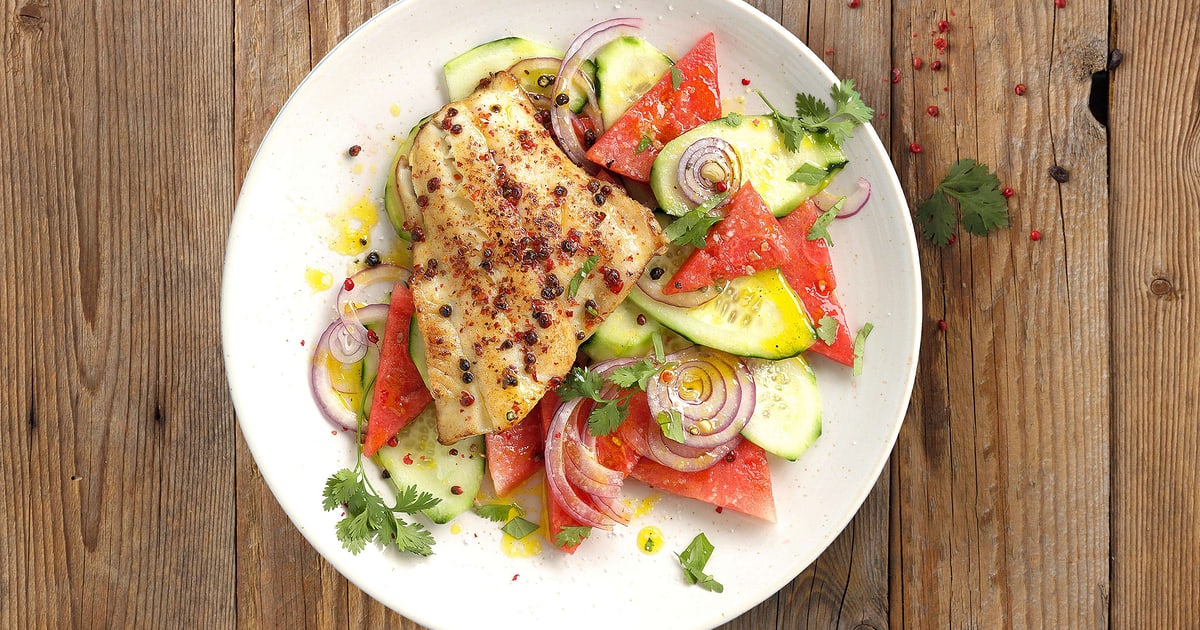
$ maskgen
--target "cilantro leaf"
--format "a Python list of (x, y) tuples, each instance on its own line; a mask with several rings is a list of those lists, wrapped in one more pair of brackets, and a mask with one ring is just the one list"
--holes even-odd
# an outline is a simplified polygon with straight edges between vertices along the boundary
[(506, 534), (515, 539), (519, 540), (527, 536), (538, 529), (539, 525), (519, 516), (512, 518), (500, 529)]
[(506, 522), (509, 518), (511, 513), (515, 510), (518, 516), (525, 516), (525, 510), (515, 503), (507, 504), (484, 504), (475, 506), (474, 511), (481, 517), (494, 522)]
[(683, 443), (686, 438), (684, 433), (683, 420), (681, 413), (676, 409), (660, 411), (654, 418), (662, 431), (664, 438), (669, 439), (678, 443)]
[(360, 489), (356, 472), (348, 467), (336, 472), (327, 479), (324, 495), (323, 507), (324, 511), (330, 511), (341, 505), (348, 504)]
[(817, 185), (828, 175), (828, 171), (810, 162), (806, 162), (787, 178), (787, 181), (812, 185)]
[(567, 375), (556, 390), (557, 395), (565, 402), (577, 398), (587, 398), (597, 401), (603, 401), (601, 391), (604, 387), (604, 377), (586, 367), (576, 367), (569, 371)]
[(398, 494), (396, 505), (390, 510), (393, 512), (412, 513), (430, 508), (438, 504), (441, 501), (428, 492), (421, 491), (414, 485), (410, 485)]
[(353, 469), (347, 468), (337, 471), (327, 479), (324, 494), (323, 507), (327, 512), (343, 505), (346, 513), (335, 527), (337, 538), (352, 555), (362, 552), (369, 542), (378, 542), (386, 546), (394, 543), (400, 550), (424, 556), (431, 555), (434, 540), (421, 524), (405, 522), (397, 513), (410, 513), (434, 506), (441, 501), (426, 492), (421, 492), (414, 486), (409, 486), (399, 492), (394, 506), (388, 506), (374, 490), (364, 472), (361, 457)]
[(825, 239), (828, 246), (832, 247), (833, 243), (832, 239), (828, 232), (828, 227), (836, 217), (841, 210), (846, 199), (843, 197), (815, 220), (807, 235), (807, 240)]
[(997, 229), (1009, 227), (1009, 220), (1007, 203), (1000, 189), (1000, 180), (987, 166), (969, 158), (960, 160), (951, 166), (947, 174), (930, 198), (918, 204), (916, 216), (921, 226), (923, 236), (941, 247), (949, 244), (956, 221), (955, 211), (949, 200), (951, 196), (957, 201), (961, 214), (961, 224), (966, 231), (974, 235), (985, 236)]
[(590, 536), (591, 531), (591, 527), (587, 526), (563, 526), (554, 537), (554, 544), (561, 547), (573, 547), (578, 545)]
[(595, 436), (609, 435), (619, 427), (626, 417), (627, 399), (624, 404), (615, 400), (611, 400), (596, 404), (587, 419), (589, 430)]
[(795, 101), (797, 115), (793, 117), (783, 115), (758, 91), (759, 96), (772, 111), (772, 116), (783, 137), (785, 146), (792, 152), (798, 151), (805, 134), (829, 134), (839, 144), (848, 139), (856, 126), (869, 122), (874, 113), (862, 100), (851, 79), (832, 85), (830, 95), (835, 105), (833, 111), (822, 101), (810, 94), (803, 93), (797, 94)]
[(853, 343), (853, 364), (852, 373), (855, 377), (861, 375), (863, 367), (863, 358), (865, 349), (865, 345), (867, 338), (873, 329), (873, 324), (868, 322), (859, 330)]
[(643, 134), (640, 139), (635, 149), (635, 153), (641, 153), (647, 150), (652, 144), (652, 140), (648, 134)]
[(568, 286), (568, 298), (574, 298), (578, 291), (583, 280), (588, 277), (595, 267), (599, 260), (599, 256), (593, 254), (585, 260), (580, 269), (571, 279)]
[(700, 532), (691, 542), (685, 550), (677, 555), (684, 572), (685, 579), (691, 584), (698, 585), (707, 590), (718, 593), (723, 592), (723, 585), (708, 574), (704, 573), (704, 569), (715, 548), (704, 534)]
[(806, 93), (800, 93), (796, 95), (795, 106), (798, 118), (819, 121), (825, 120), (831, 117), (832, 113), (825, 103), (813, 95)]
[(396, 545), (405, 550), (417, 555), (428, 556), (432, 554), (432, 547), (436, 540), (420, 523), (404, 523), (397, 521), (393, 521), (397, 525), (392, 533)]
[(712, 196), (703, 203), (675, 220), (664, 229), (664, 236), (672, 243), (690, 244), (698, 248), (703, 248), (706, 243), (705, 239), (710, 228), (723, 219), (723, 217), (710, 215), (710, 211), (722, 202), (728, 196), (728, 192)]
[(636, 385), (638, 389), (645, 391), (649, 384), (650, 379), (667, 369), (674, 367), (675, 363), (661, 364), (651, 358), (644, 358), (632, 364), (614, 369), (607, 379), (622, 388), (631, 388)]
[(684, 79), (682, 71), (677, 67), (673, 65), (670, 69), (671, 81), (673, 90), (678, 91)]
[(837, 336), (838, 328), (838, 321), (829, 315), (825, 315), (819, 320), (816, 332), (819, 339), (827, 345), (832, 346)]
[(740, 126), (744, 119), (742, 115), (736, 112), (731, 112), (719, 120), (728, 126), (737, 128), (736, 127)]
[(659, 363), (663, 363), (665, 359), (665, 354), (662, 336), (659, 331), (653, 331), (651, 337), (654, 351), (655, 361)]
[[(782, 136), (785, 146), (789, 151), (794, 152), (798, 151), (800, 147), (806, 131), (801, 122), (798, 118), (788, 117), (777, 110), (766, 98), (761, 92), (756, 90), (759, 96), (772, 112), (771, 115)], [(800, 95), (796, 98), (799, 102)]]

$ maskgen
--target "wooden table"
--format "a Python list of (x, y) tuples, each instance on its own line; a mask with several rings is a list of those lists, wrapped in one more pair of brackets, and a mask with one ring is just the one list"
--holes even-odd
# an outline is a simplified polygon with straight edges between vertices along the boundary
[[(1200, 617), (1200, 384), (1194, 282), (1200, 267), (1200, 3), (1195, 0), (1066, 0), (966, 2), (919, 0), (778, 0), (753, 3), (804, 39), (839, 75), (855, 79), (881, 116), (875, 121), (913, 204), (929, 195), (951, 162), (965, 156), (985, 161), (1011, 189), (1011, 229), (983, 238), (961, 234), (951, 247), (920, 246), (926, 319), (916, 391), (890, 465), (853, 523), (811, 568), (728, 628), (861, 627), (1189, 627)], [(218, 306), (224, 243), (241, 179), (270, 121), (293, 88), (336, 42), (388, 3), (380, 0), (110, 3), (3, 1), (0, 83), (0, 261), (0, 390), (4, 443), (0, 466), (0, 626), (157, 627), (415, 627), (353, 588), (307, 546), (271, 497), (236, 427), (221, 361)], [(948, 21), (945, 52), (935, 50), (939, 19)], [(1047, 174), (1057, 164), (1070, 173), (1061, 184)]]

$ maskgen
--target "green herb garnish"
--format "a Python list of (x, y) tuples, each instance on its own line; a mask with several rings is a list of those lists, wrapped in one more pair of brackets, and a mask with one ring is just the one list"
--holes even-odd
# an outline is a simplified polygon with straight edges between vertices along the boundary
[(662, 411), (655, 415), (655, 419), (663, 434), (664, 438), (669, 439), (678, 443), (683, 443), (686, 438), (684, 431), (682, 414), (677, 410), (672, 409)]
[(554, 541), (557, 546), (564, 547), (573, 547), (578, 545), (590, 536), (591, 531), (591, 527), (585, 526), (563, 526), (554, 537)]
[(670, 69), (671, 81), (673, 90), (678, 91), (684, 79), (683, 72), (673, 65)]
[(983, 237), (997, 229), (1009, 227), (1008, 205), (1000, 189), (1000, 180), (987, 166), (972, 159), (962, 159), (953, 164), (931, 197), (918, 205), (916, 217), (921, 226), (923, 236), (938, 246), (946, 246), (952, 238), (957, 216), (949, 197), (957, 200), (961, 213), (961, 223), (966, 232)]
[(586, 279), (594, 269), (599, 260), (599, 256), (593, 254), (585, 260), (580, 269), (572, 278), (569, 283), (567, 293), (569, 298), (574, 298), (578, 291), (584, 279)]
[(829, 315), (824, 315), (818, 322), (816, 331), (818, 338), (827, 345), (831, 346), (836, 339), (839, 326), (837, 320)]
[(643, 134), (640, 139), (635, 149), (635, 153), (641, 153), (647, 150), (652, 144), (652, 140), (648, 134)]
[(430, 508), (438, 504), (440, 500), (412, 485), (399, 492), (395, 504), (389, 507), (375, 490), (363, 471), (361, 450), (354, 469), (345, 468), (336, 472), (327, 479), (324, 491), (323, 509), (328, 512), (344, 505), (345, 515), (336, 525), (337, 537), (345, 549), (356, 555), (364, 549), (367, 543), (374, 541), (386, 546), (394, 544), (402, 551), (424, 556), (431, 555), (434, 538), (420, 523), (409, 523), (399, 516)]
[(758, 95), (772, 111), (772, 116), (782, 135), (787, 149), (794, 152), (799, 150), (805, 134), (829, 134), (839, 144), (849, 138), (854, 127), (869, 122), (873, 114), (873, 110), (864, 104), (851, 79), (834, 84), (831, 89), (831, 97), (836, 107), (832, 111), (825, 103), (811, 94), (801, 93), (796, 96), (795, 104), (797, 115), (793, 117), (784, 115), (775, 108), (759, 90)]
[(812, 185), (817, 185), (828, 175), (828, 171), (824, 168), (818, 166), (810, 162), (806, 162), (787, 178), (787, 181)]
[(525, 510), (513, 502), (508, 504), (484, 504), (476, 506), (473, 510), (481, 517), (494, 522), (504, 522), (509, 520), (511, 513), (515, 510), (518, 516), (525, 516)]
[(522, 539), (538, 529), (538, 524), (537, 524), (518, 516), (513, 518), (506, 523), (501, 529), (505, 533), (515, 539)]
[(863, 367), (863, 357), (867, 338), (873, 329), (873, 323), (867, 322), (858, 332), (853, 343), (853, 364), (852, 373), (855, 377), (861, 375)]
[(685, 550), (677, 555), (687, 581), (691, 584), (698, 585), (707, 590), (718, 593), (723, 592), (723, 585), (708, 574), (703, 571), (713, 551), (714, 547), (704, 534), (700, 532), (691, 542)]
[(825, 239), (828, 246), (833, 247), (833, 242), (828, 232), (828, 227), (840, 212), (846, 199), (843, 197), (815, 220), (813, 225), (807, 235), (807, 240)]
[(725, 200), (729, 193), (722, 193), (711, 197), (703, 203), (675, 220), (664, 229), (664, 235), (672, 244), (690, 244), (698, 248), (704, 248), (706, 237), (710, 228), (723, 219), (723, 217), (710, 215), (709, 212)]

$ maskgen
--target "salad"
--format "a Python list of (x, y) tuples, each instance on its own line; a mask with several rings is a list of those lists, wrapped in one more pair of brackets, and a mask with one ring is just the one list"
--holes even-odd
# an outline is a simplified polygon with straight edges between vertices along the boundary
[[(500, 374), (502, 388), (477, 401), (475, 381), (487, 380), (486, 356), (458, 357), (458, 371), (439, 368), (447, 329), (432, 325), (472, 306), (461, 300), (427, 304), (420, 285), (437, 276), (436, 259), (417, 257), (413, 267), (381, 263), (377, 256), (342, 284), (334, 318), (316, 344), (311, 371), (312, 392), (326, 417), (361, 441), (357, 463), (330, 476), (325, 492), (325, 509), (345, 509), (337, 537), (354, 553), (373, 540), (421, 555), (432, 553), (436, 541), (412, 514), (444, 524), (473, 509), (481, 517), (504, 522), (504, 531), (517, 539), (539, 528), (518, 504), (479, 500), (487, 479), (501, 498), (544, 470), (546, 533), (552, 544), (571, 554), (596, 530), (627, 526), (635, 516), (620, 494), (627, 479), (773, 522), (776, 516), (767, 458), (797, 459), (820, 436), (822, 418), (816, 378), (806, 359), (817, 353), (858, 372), (869, 323), (853, 335), (838, 299), (829, 252), (831, 222), (857, 214), (871, 196), (865, 179), (845, 198), (824, 191), (848, 162), (840, 144), (873, 114), (848, 81), (832, 86), (831, 105), (810, 94), (797, 94), (795, 116), (780, 112), (763, 97), (764, 115), (724, 111), (718, 86), (717, 43), (711, 33), (675, 61), (637, 35), (640, 19), (603, 21), (583, 33), (563, 52), (516, 36), (483, 44), (444, 64), (450, 105), (420, 122), (398, 148), (384, 197), (386, 214), (400, 236), (426, 250), (454, 225), (431, 222), (440, 201), (421, 162), (422, 135), (471, 133), (454, 116), (512, 82), (520, 91), (521, 106), (555, 144), (554, 160), (569, 162), (598, 208), (653, 218), (637, 240), (644, 254), (632, 275), (619, 274), (620, 261), (563, 232), (562, 251), (569, 253), (571, 274), (542, 285), (539, 299), (567, 303), (567, 318), (536, 310), (531, 317), (546, 331), (566, 326), (575, 341), (553, 348), (573, 358), (557, 373), (531, 371), (542, 359), (527, 360), (525, 374)], [(702, 572), (711, 547), (702, 533), (680, 558), (689, 581), (719, 591), (720, 584)], [(477, 412), (510, 388), (520, 393), (535, 383), (533, 407), (503, 414)], [(366, 475), (366, 460), (376, 461), (395, 488), (394, 500), (386, 500)], [(494, 431), (449, 416), (448, 408), (492, 418)], [(524, 127), (513, 135), (531, 156), (539, 146)], [(459, 252), (456, 259), (483, 258), (476, 267), (492, 272), (486, 251)], [(447, 396), (446, 372), (463, 383), (461, 395)], [(516, 185), (518, 200), (528, 191), (501, 176), (503, 196)], [(582, 299), (600, 285), (610, 289), (602, 300)], [(490, 111), (508, 118), (507, 109), (493, 102)], [(620, 242), (620, 230), (597, 238)], [(601, 210), (586, 208), (602, 224)], [(643, 204), (632, 211), (627, 198)]]

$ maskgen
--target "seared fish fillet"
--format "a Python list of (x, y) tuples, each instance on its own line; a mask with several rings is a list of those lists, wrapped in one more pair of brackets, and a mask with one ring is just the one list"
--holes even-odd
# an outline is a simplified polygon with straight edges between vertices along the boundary
[[(447, 105), (418, 133), (408, 159), (411, 170), (408, 227), (413, 234), (414, 276), (410, 285), (417, 305), (416, 319), (425, 344), (429, 380), (435, 404), (440, 440), (447, 445), (467, 436), (506, 429), (524, 418), (549, 387), (554, 387), (573, 365), (578, 347), (631, 290), (649, 259), (665, 245), (653, 213), (617, 189), (589, 175), (570, 161), (535, 117), (532, 105), (509, 73), (500, 73), (466, 99)], [(573, 279), (591, 257), (595, 266), (572, 297), (568, 292)]]

